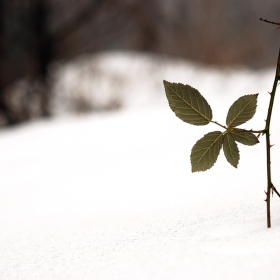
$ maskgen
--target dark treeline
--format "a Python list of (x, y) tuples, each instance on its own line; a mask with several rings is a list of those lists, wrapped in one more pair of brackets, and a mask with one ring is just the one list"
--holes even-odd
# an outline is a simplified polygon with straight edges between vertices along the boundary
[[(275, 61), (279, 45), (280, 29), (258, 20), (261, 16), (276, 21), (280, 21), (280, 2), (274, 1), (269, 8), (267, 1), (237, 0), (95, 0), (0, 0), (0, 124), (15, 124), (36, 117), (49, 115), (50, 85), (48, 72), (53, 61), (65, 62), (85, 53), (93, 53), (105, 50), (129, 50), (144, 51), (180, 57), (203, 63), (223, 66), (240, 64), (253, 68), (259, 68), (272, 65)], [(15, 81), (24, 78), (21, 94), (15, 94), (11, 87)]]

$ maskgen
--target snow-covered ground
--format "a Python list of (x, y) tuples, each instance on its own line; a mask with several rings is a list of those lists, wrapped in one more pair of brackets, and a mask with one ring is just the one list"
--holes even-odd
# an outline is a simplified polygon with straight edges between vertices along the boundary
[[(96, 80), (94, 87), (109, 95), (116, 92), (122, 97), (123, 109), (116, 112), (63, 117), (35, 122), (12, 129), (2, 130), (0, 134), (0, 280), (24, 279), (28, 280), (125, 279), (191, 279), (278, 280), (280, 273), (280, 199), (275, 195), (272, 201), (272, 229), (266, 229), (265, 193), (266, 185), (265, 138), (260, 138), (261, 143), (252, 147), (239, 146), (241, 157), (239, 166), (236, 170), (226, 162), (222, 150), (215, 166), (207, 172), (191, 173), (189, 155), (193, 144), (206, 133), (218, 129), (215, 125), (200, 127), (192, 126), (181, 121), (170, 110), (164, 94), (162, 79), (190, 84), (202, 93), (213, 109), (214, 119), (224, 123), (228, 107), (239, 97), (246, 94), (259, 93), (258, 109), (254, 118), (242, 127), (246, 128), (263, 129), (269, 96), (274, 77), (274, 69), (250, 73), (247, 69), (223, 70), (202, 67), (185, 62), (136, 54), (110, 53), (92, 57), (104, 68), (100, 83)], [(280, 125), (279, 97), (277, 95), (272, 120), (272, 143), (276, 144), (272, 149), (272, 173), (274, 185), (280, 189)], [(83, 83), (80, 76), (76, 81), (78, 70), (86, 65), (84, 60), (68, 66), (60, 71), (60, 95), (57, 99), (64, 100), (68, 85), (63, 84), (63, 78), (74, 83)], [(123, 82), (114, 92), (108, 85), (112, 76), (117, 75)]]

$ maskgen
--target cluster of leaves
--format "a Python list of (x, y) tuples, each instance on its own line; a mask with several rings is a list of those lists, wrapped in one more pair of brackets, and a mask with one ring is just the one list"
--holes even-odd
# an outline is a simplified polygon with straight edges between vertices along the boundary
[(216, 124), (225, 129), (223, 132), (219, 131), (210, 132), (196, 142), (191, 151), (191, 157), (192, 172), (203, 171), (211, 168), (215, 163), (222, 147), (226, 158), (229, 163), (236, 168), (240, 158), (237, 142), (250, 146), (259, 143), (258, 138), (250, 131), (236, 127), (246, 122), (252, 118), (256, 111), (258, 94), (246, 95), (241, 97), (233, 103), (228, 112), (226, 120), (226, 127), (212, 120), (212, 110), (206, 99), (202, 96), (198, 90), (188, 85), (184, 85), (180, 83), (171, 83), (164, 80), (164, 85), (166, 94), (170, 107), (177, 117), (187, 123), (199, 126), (208, 124), (211, 122)]

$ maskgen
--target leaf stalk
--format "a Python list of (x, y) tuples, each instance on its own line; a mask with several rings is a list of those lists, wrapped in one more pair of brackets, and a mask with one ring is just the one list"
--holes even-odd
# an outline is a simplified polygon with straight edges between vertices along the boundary
[(225, 129), (227, 129), (227, 127), (221, 124), (216, 121), (212, 121), (212, 119), (210, 122), (215, 124)]

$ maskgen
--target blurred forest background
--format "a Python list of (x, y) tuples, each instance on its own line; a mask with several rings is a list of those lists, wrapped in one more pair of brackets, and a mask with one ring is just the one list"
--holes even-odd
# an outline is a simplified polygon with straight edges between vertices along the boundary
[[(89, 0), (0, 0), (0, 126), (12, 125), (39, 117), (46, 117), (51, 115), (50, 104), (52, 97), (52, 83), (51, 78), (52, 66), (58, 63), (62, 64), (70, 61), (84, 54), (94, 54), (101, 51), (128, 50), (153, 53), (186, 59), (195, 62), (220, 66), (227, 66), (242, 65), (253, 69), (274, 66), (279, 46), (280, 30), (276, 30), (277, 27), (260, 21), (260, 16), (275, 21), (280, 21), (280, 1), (245, 0)], [(14, 90), (14, 84), (20, 80), (21, 84), (20, 90)]]

